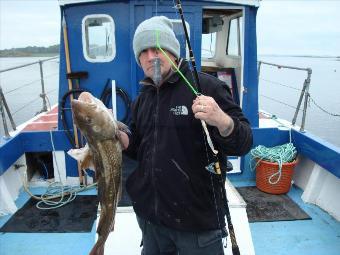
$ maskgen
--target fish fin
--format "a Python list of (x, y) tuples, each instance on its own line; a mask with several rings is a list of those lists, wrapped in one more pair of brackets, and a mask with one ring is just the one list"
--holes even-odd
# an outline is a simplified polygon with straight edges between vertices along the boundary
[(100, 246), (96, 244), (95, 244), (91, 251), (90, 251), (89, 255), (104, 255), (104, 245), (100, 245)]
[(94, 167), (92, 153), (87, 143), (85, 146), (79, 149), (69, 149), (71, 150), (67, 151), (67, 154), (79, 162), (82, 169), (90, 169), (94, 171)]
[(93, 161), (93, 156), (91, 152), (90, 152), (86, 154), (80, 164), (82, 170), (83, 169), (90, 169), (94, 171), (95, 171), (95, 169)]
[(117, 197), (115, 202), (114, 200), (115, 205), (113, 217), (112, 222), (110, 228), (110, 232), (113, 232), (114, 231), (115, 221), (115, 216), (119, 201), (120, 201), (120, 195), (118, 192)]
[(115, 218), (114, 216), (111, 227), (110, 228), (110, 232), (113, 232), (114, 230), (115, 222)]
[(122, 197), (122, 186), (120, 183), (117, 195), (117, 207), (118, 205), (118, 204)]
[(119, 177), (119, 178), (116, 182), (116, 186), (118, 186), (118, 189), (116, 189), (116, 197), (115, 204), (116, 208), (118, 207), (118, 203), (119, 203), (122, 197), (123, 189), (122, 191), (123, 185), (122, 186), (123, 181), (123, 177), (121, 173)]
[(115, 221), (115, 219), (113, 219), (113, 224), (110, 230), (112, 233), (114, 231)]

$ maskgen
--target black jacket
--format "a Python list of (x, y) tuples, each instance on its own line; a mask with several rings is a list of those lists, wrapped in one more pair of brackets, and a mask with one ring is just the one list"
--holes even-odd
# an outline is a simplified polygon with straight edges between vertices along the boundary
[[(154, 223), (180, 230), (191, 231), (218, 229), (225, 226), (221, 186), (217, 184), (220, 176), (209, 173), (205, 168), (213, 159), (210, 149), (204, 141), (203, 129), (199, 120), (195, 119), (191, 108), (195, 96), (178, 74), (175, 73), (158, 89), (151, 85), (144, 85), (132, 108), (132, 118), (130, 143), (127, 152), (130, 156), (135, 156), (139, 163), (137, 168), (129, 177), (126, 184), (127, 191), (132, 201), (134, 209), (137, 215)], [(224, 138), (220, 136), (216, 127), (209, 127), (211, 136), (215, 146), (221, 153), (222, 164), (224, 167), (226, 155), (243, 155), (248, 152), (252, 144), (252, 135), (250, 126), (248, 121), (244, 116), (239, 106), (233, 102), (230, 91), (225, 84), (214, 77), (203, 73), (199, 73), (202, 94), (213, 97), (219, 105), (234, 121), (234, 130), (228, 137)], [(185, 61), (181, 66), (181, 71), (192, 83), (192, 75)]]

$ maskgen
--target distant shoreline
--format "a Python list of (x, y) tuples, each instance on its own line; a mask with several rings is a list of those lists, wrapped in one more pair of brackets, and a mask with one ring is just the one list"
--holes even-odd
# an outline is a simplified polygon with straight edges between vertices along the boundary
[(53, 46), (45, 47), (30, 46), (23, 48), (16, 48), (0, 50), (0, 58), (13, 57), (49, 57), (58, 56), (59, 54), (59, 49), (60, 51), (59, 45), (51, 45)]
[(338, 60), (340, 60), (340, 56), (331, 56), (327, 55), (323, 56), (317, 55), (294, 55), (286, 54), (288, 55), (271, 54), (258, 54), (259, 57), (295, 57), (312, 58), (332, 58), (332, 59), (334, 58)]
[[(49, 57), (58, 56), (60, 52), (60, 45), (59, 44), (46, 47), (31, 46), (20, 48), (15, 48), (0, 50), (0, 58), (13, 57)], [(340, 62), (340, 56), (322, 55), (303, 55), (281, 54), (258, 54), (258, 57), (292, 57), (315, 58), (330, 58), (335, 59)]]
[[(10, 54), (2, 55), (0, 52), (0, 58), (4, 58), (27, 57), (50, 57), (59, 56), (59, 52), (57, 53), (48, 53), (50, 54), (42, 53), (35, 53), (17, 54)], [(340, 56), (322, 56), (304, 55), (279, 55), (263, 54), (259, 54), (258, 57), (290, 57), (313, 58), (330, 58), (335, 59), (338, 61), (340, 61)]]
[(58, 54), (35, 54), (19, 55), (8, 55), (4, 56), (0, 55), (0, 58), (17, 58), (32, 57), (55, 57), (59, 56), (59, 52)]

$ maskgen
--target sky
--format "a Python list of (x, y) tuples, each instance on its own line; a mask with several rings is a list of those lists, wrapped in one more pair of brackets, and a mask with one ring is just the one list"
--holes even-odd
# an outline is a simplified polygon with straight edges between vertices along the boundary
[[(321, 55), (340, 56), (340, 0), (262, 0), (257, 15), (257, 26), (258, 50), (259, 54), (298, 55)], [(60, 13), (58, 0), (0, 0), (0, 49), (7, 49), (15, 47), (38, 46), (49, 46), (59, 43), (60, 29)]]

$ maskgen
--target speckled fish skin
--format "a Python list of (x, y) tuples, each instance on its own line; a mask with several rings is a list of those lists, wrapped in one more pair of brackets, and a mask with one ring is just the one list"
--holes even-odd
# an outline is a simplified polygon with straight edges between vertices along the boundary
[(114, 119), (112, 115), (102, 102), (87, 92), (83, 92), (78, 99), (71, 102), (73, 115), (75, 123), (85, 137), (89, 146), (90, 150), (92, 154), (96, 173), (98, 192), (98, 196), (101, 208), (99, 224), (97, 229), (98, 239), (91, 251), (89, 255), (103, 255), (105, 242), (109, 234), (114, 228), (115, 215), (118, 202), (120, 198), (122, 177), (122, 147), (119, 138), (119, 124)]

